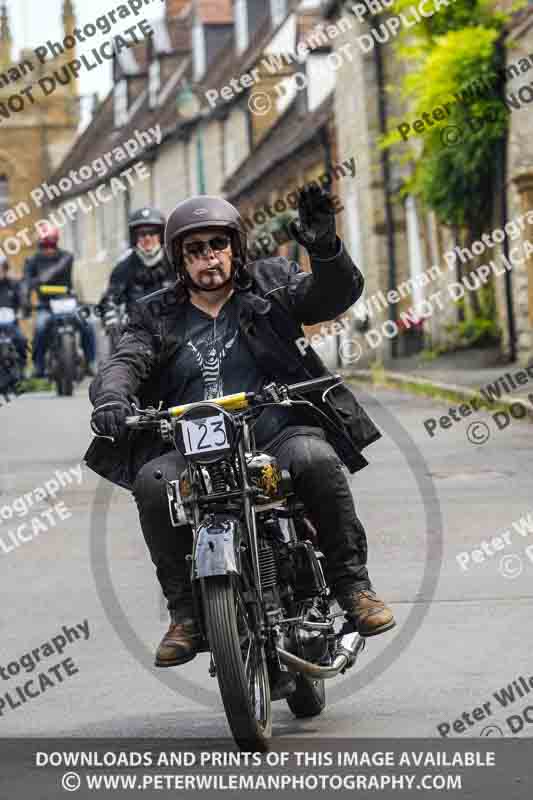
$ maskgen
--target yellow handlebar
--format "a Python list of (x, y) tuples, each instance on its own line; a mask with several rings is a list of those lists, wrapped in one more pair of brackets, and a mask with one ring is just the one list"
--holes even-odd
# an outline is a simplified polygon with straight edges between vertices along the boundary
[(44, 284), (38, 287), (38, 293), (45, 295), (64, 295), (69, 293), (69, 289), (67, 286), (57, 285), (58, 286), (50, 285), (44, 285)]
[[(228, 411), (234, 411), (248, 408), (249, 404), (249, 395), (245, 392), (242, 392), (213, 399), (205, 402), (213, 403)], [(171, 417), (178, 417), (187, 411), (197, 406), (202, 405), (202, 401), (195, 403), (190, 403), (169, 408), (168, 412)]]

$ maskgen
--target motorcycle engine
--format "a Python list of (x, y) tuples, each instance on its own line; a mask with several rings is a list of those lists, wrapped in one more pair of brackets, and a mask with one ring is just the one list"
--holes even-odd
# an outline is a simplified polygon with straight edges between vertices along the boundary
[[(291, 629), (289, 634), (286, 638), (286, 649), (303, 659), (315, 663), (324, 663), (329, 662), (329, 638), (327, 632), (316, 630), (309, 630), (296, 626)], [(305, 613), (305, 619), (310, 622), (325, 622), (324, 616), (314, 606)]]

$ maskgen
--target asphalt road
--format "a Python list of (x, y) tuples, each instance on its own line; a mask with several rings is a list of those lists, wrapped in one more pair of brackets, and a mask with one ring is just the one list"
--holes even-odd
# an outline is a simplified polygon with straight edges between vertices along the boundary
[[(396, 629), (369, 642), (355, 669), (327, 684), (331, 703), (320, 718), (296, 721), (283, 701), (274, 705), (275, 737), (439, 737), (438, 727), (470, 714), (453, 736), (498, 735), (492, 724), (510, 736), (508, 717), (531, 703), (525, 690), (505, 709), (492, 694), (513, 681), (533, 675), (531, 628), (533, 558), (524, 553), (533, 538), (514, 529), (512, 523), (533, 510), (531, 425), (516, 421), (500, 432), (484, 411), (475, 417), (488, 423), (492, 436), (484, 445), (472, 445), (466, 438), (467, 419), (429, 439), (422, 420), (448, 410), (439, 403), (384, 390), (370, 393), (362, 387), (356, 391), (386, 435), (365, 452), (372, 465), (350, 478), (359, 515), (367, 529), (370, 551), (369, 568), (377, 589), (392, 605), (398, 622)], [(72, 398), (28, 394), (1, 408), (0, 513), (14, 518), (0, 520), (1, 618), (0, 737), (172, 737), (178, 739), (224, 737), (229, 735), (215, 680), (209, 677), (205, 654), (181, 668), (161, 671), (152, 666), (152, 653), (167, 626), (155, 577), (138, 524), (133, 500), (125, 490), (110, 488), (87, 469), (77, 470), (90, 439), (86, 386)], [(59, 488), (55, 502), (63, 504), (52, 519), (39, 516), (48, 504), (34, 490), (57, 478), (56, 470), (70, 474), (71, 482)], [(63, 662), (47, 684), (28, 701), (17, 698), (16, 689), (42, 670)], [(42, 646), (79, 624), (60, 656), (61, 638), (48, 651)], [(8, 531), (27, 523), (21, 533), (28, 540), (16, 547)], [(509, 530), (501, 551), (491, 550), (490, 540)], [(463, 570), (456, 556), (478, 550)], [(42, 666), (26, 658), (20, 667), (21, 658), (37, 648)], [(471, 712), (489, 702), (483, 718), (473, 719)], [(526, 722), (517, 736), (531, 736), (533, 726)], [(12, 503), (26, 493), (28, 509)], [(41, 519), (37, 535), (31, 530), (34, 518)]]

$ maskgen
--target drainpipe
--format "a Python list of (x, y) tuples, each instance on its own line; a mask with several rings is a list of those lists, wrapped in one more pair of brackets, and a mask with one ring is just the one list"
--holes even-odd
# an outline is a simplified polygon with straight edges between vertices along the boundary
[[(462, 262), (456, 258), (455, 269), (455, 275), (457, 283), (461, 283), (463, 275)], [(453, 230), (454, 244), (455, 248), (461, 244), (460, 237), (460, 230), (458, 225), (453, 225)], [(458, 304), (457, 307), (457, 312), (458, 322), (463, 322), (465, 318), (464, 307)]]
[(202, 127), (200, 124), (198, 127), (196, 142), (197, 150), (197, 176), (198, 194), (206, 194), (205, 168), (203, 150), (203, 134)]
[[(506, 186), (507, 182), (507, 157), (508, 133), (502, 139), (499, 153), (496, 186), (500, 188), (497, 193), (500, 199), (499, 210), (500, 225), (504, 228), (508, 220), (508, 210)], [(504, 282), (505, 288), (509, 349), (510, 361), (514, 362), (517, 358), (516, 325), (513, 301), (512, 280), (511, 271), (505, 270)], [(505, 53), (504, 36), (496, 44), (499, 54), (499, 64), (505, 64)], [(508, 237), (505, 237), (502, 244), (503, 253), (506, 259), (509, 260), (509, 246)], [(502, 82), (500, 86), (500, 97), (503, 103), (505, 86)]]
[[(387, 242), (388, 272), (388, 290), (395, 290), (397, 283), (397, 267), (392, 204), (390, 185), (391, 181), (391, 174), (389, 153), (386, 149), (380, 151), (381, 168), (385, 199), (385, 218)], [(373, 50), (378, 90), (378, 105), (379, 127), (381, 135), (386, 134), (387, 110), (384, 81), (384, 70), (381, 45), (376, 39)], [(391, 347), (391, 355), (393, 359), (398, 357), (398, 339), (395, 335), (390, 341)], [(397, 318), (397, 304), (389, 304), (389, 320), (396, 324)], [(372, 30), (376, 30), (376, 21), (372, 16), (368, 22)]]
[[(319, 131), (319, 139), (324, 152), (324, 156), (325, 172), (333, 177), (333, 167), (331, 141), (328, 130), (327, 122)], [(336, 368), (342, 367), (340, 355), (340, 334), (336, 333), (335, 336), (335, 342)]]

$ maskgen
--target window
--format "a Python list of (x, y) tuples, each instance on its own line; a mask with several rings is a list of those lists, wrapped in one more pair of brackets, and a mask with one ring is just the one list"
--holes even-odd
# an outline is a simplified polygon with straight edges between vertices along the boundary
[(235, 23), (236, 43), (237, 53), (242, 53), (248, 48), (248, 25), (247, 0), (236, 0), (234, 9), (235, 17)]
[(286, 0), (271, 0), (271, 12), (272, 26), (277, 27), (285, 18), (287, 11), (287, 4)]
[(128, 87), (127, 80), (121, 79), (116, 85), (114, 89), (114, 121), (115, 127), (121, 127), (127, 122), (128, 116)]
[(196, 24), (193, 28), (193, 50), (194, 72), (195, 80), (199, 80), (204, 74), (206, 70), (206, 57), (204, 31), (202, 24)]
[(151, 110), (158, 106), (158, 99), (161, 86), (161, 61), (157, 58), (150, 64), (149, 71), (149, 106)]
[(0, 214), (2, 214), (9, 209), (9, 182), (7, 176), (3, 173), (0, 177)]

